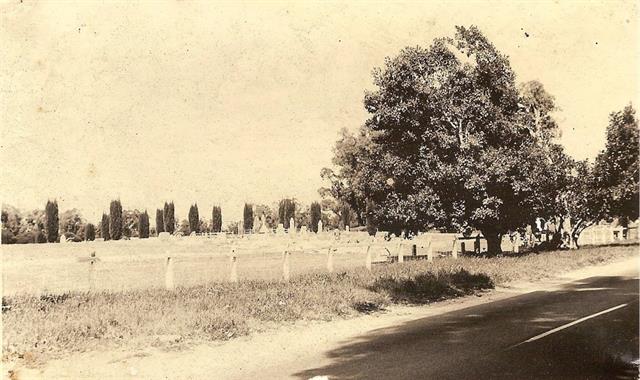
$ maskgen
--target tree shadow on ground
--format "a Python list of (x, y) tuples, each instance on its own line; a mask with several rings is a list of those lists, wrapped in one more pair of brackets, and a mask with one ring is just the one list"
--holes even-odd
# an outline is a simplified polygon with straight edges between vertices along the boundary
[(451, 273), (442, 271), (437, 273), (428, 272), (411, 278), (402, 278), (400, 279), (389, 276), (382, 277), (376, 280), (368, 289), (377, 293), (385, 293), (389, 295), (393, 302), (401, 302), (417, 304), (425, 304), (439, 300), (472, 294), (480, 290), (493, 289), (494, 285), (493, 281), (485, 274), (472, 274), (463, 269)]
[[(489, 378), (494, 379), (603, 379), (607, 378), (636, 379), (638, 372), (638, 282), (636, 278), (620, 277), (595, 277), (572, 283), (557, 291), (539, 291), (408, 322), (396, 327), (379, 329), (344, 343), (326, 354), (323, 365), (293, 374), (298, 378), (307, 379), (317, 376), (326, 376), (330, 379), (416, 379), (420, 378), (457, 379)], [(629, 303), (626, 307), (586, 321), (529, 343), (523, 341), (562, 325), (623, 303)]]

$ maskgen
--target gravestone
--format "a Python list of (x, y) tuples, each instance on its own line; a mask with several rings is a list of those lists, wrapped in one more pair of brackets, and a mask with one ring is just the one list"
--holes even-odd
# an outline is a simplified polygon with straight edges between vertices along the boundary
[(320, 221), (319, 219), (318, 224), (317, 232), (320, 233), (323, 231), (323, 225), (321, 219)]
[(276, 232), (277, 235), (284, 235), (285, 231), (284, 226), (281, 222), (277, 227)]
[(289, 228), (289, 232), (292, 233), (296, 233), (295, 222), (293, 218), (290, 218), (289, 224), (290, 224)]

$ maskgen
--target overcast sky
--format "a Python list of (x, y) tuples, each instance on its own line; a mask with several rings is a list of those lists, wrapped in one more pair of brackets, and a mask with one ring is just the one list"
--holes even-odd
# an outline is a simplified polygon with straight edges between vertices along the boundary
[(226, 3), (158, 2), (141, 4), (82, 2), (78, 3), (13, 1), (0, 4), (2, 57), (0, 63), (2, 130), (1, 141), (2, 201), (24, 209), (43, 208), (47, 198), (57, 198), (62, 210), (77, 207), (94, 223), (113, 198), (120, 197), (124, 207), (154, 210), (166, 200), (175, 200), (177, 217), (185, 219), (190, 203), (197, 202), (202, 216), (210, 218), (212, 204), (222, 204), (225, 222), (240, 218), (243, 202), (270, 203), (288, 195), (307, 203), (318, 198), (320, 168), (331, 165), (332, 148), (341, 127), (356, 129), (367, 118), (362, 106), (364, 89), (371, 88), (371, 70), (406, 46), (429, 45), (435, 37), (454, 35), (454, 25), (477, 25), (510, 60), (519, 82), (539, 79), (563, 109), (557, 115), (567, 150), (574, 158), (593, 158), (603, 146), (608, 114), (638, 100), (639, 35), (637, 2), (481, 2), (381, 4), (362, 2), (348, 4), (324, 3)]

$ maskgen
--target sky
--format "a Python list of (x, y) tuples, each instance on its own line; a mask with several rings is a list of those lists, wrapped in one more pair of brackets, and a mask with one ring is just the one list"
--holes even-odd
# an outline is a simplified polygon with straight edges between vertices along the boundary
[(371, 71), (406, 46), (428, 46), (436, 37), (453, 36), (455, 25), (476, 25), (509, 59), (519, 81), (540, 80), (562, 110), (556, 113), (567, 152), (577, 159), (592, 158), (603, 148), (608, 114), (638, 100), (640, 56), (637, 2), (541, 2), (411, 2), (407, 3), (357, 2), (135, 2), (0, 2), (0, 44), (4, 50), (0, 58), (0, 85), (2, 202), (24, 209), (44, 208), (47, 199), (57, 199), (61, 210), (78, 208), (89, 221), (97, 222), (111, 199), (120, 198), (125, 209), (149, 209), (152, 219), (165, 200), (174, 200), (178, 218), (186, 218), (190, 204), (198, 202), (201, 217), (210, 218), (212, 204), (222, 205), (224, 222), (241, 219), (243, 202), (270, 204), (284, 197), (294, 197), (307, 204), (319, 198), (320, 169), (331, 165), (332, 149), (341, 128), (356, 129), (367, 119), (362, 102), (365, 89), (372, 89)]

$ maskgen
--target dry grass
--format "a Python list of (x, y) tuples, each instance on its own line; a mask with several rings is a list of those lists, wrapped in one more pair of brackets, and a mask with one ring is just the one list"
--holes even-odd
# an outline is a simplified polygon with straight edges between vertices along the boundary
[(100, 347), (124, 347), (131, 348), (155, 345), (174, 347), (206, 341), (225, 340), (267, 328), (278, 323), (302, 320), (326, 320), (379, 310), (392, 303), (420, 304), (477, 292), (514, 280), (538, 280), (564, 271), (637, 255), (638, 245), (629, 246), (586, 248), (576, 251), (563, 251), (524, 255), (516, 257), (441, 259), (433, 262), (415, 261), (401, 264), (377, 265), (371, 273), (361, 269), (347, 270), (332, 274), (312, 273), (294, 277), (290, 283), (274, 281), (242, 281), (238, 284), (216, 283), (191, 287), (180, 287), (174, 291), (155, 289), (95, 293), (73, 292), (59, 295), (3, 297), (3, 360), (18, 357), (36, 357), (43, 360), (70, 352), (90, 350)]

